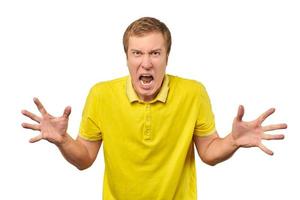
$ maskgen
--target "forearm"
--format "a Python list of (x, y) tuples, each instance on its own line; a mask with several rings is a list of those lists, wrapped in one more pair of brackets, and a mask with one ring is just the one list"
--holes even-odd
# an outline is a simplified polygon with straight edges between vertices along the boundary
[(202, 159), (205, 162), (210, 165), (215, 165), (226, 160), (232, 156), (239, 147), (236, 145), (232, 137), (232, 134), (230, 133), (224, 138), (217, 137), (211, 141), (206, 150)]
[(92, 163), (93, 162), (89, 155), (89, 153), (86, 147), (78, 141), (73, 139), (70, 135), (67, 134), (65, 140), (62, 144), (57, 144), (57, 146), (66, 160), (70, 163), (75, 166), (79, 169), (82, 170), (88, 168)]

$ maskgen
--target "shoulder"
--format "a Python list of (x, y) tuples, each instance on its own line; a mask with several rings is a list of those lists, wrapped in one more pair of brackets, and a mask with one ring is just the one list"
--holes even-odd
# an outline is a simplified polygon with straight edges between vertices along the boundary
[(128, 76), (123, 76), (125, 77), (122, 77), (111, 80), (99, 82), (95, 84), (91, 87), (91, 92), (97, 93), (110, 92), (111, 90), (115, 90), (122, 89), (126, 86), (126, 81), (127, 83)]
[(195, 93), (200, 94), (198, 93), (206, 92), (205, 86), (199, 81), (195, 80), (172, 75), (168, 75), (170, 83), (170, 88), (172, 88), (178, 91), (186, 93)]

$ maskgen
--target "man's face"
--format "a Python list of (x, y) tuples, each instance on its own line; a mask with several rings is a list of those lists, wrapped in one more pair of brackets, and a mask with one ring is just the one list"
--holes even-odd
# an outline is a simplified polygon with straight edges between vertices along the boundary
[(140, 37), (136, 36), (131, 36), (129, 39), (127, 54), (127, 63), (132, 82), (133, 87), (140, 99), (144, 101), (150, 101), (154, 99), (158, 93), (161, 87), (163, 81), (166, 68), (167, 64), (167, 55), (164, 37), (161, 33), (153, 32)]

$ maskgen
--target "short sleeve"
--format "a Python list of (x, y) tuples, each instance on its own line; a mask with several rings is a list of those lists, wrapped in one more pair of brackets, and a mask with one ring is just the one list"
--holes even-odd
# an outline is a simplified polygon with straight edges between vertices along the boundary
[(100, 120), (99, 115), (100, 117), (99, 102), (100, 104), (99, 92), (95, 86), (90, 90), (90, 91), (87, 97), (84, 108), (82, 113), (82, 117), (80, 126), (79, 135), (80, 137), (89, 141), (97, 141), (102, 140), (102, 136), (100, 126)]
[(200, 136), (203, 137), (207, 136), (215, 132), (215, 125), (214, 114), (213, 114), (211, 105), (209, 97), (207, 92), (204, 86), (202, 84), (200, 88), (199, 104), (199, 108), (198, 115), (196, 123), (194, 130), (194, 135)]

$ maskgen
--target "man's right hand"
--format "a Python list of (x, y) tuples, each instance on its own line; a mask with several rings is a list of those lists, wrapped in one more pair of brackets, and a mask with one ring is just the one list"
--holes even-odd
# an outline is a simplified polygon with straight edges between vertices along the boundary
[(37, 131), (40, 131), (40, 134), (30, 139), (31, 144), (32, 143), (40, 141), (42, 139), (44, 139), (48, 141), (57, 145), (60, 145), (66, 142), (68, 138), (67, 136), (67, 132), (69, 116), (71, 112), (71, 108), (70, 106), (66, 107), (62, 116), (58, 117), (54, 117), (48, 113), (38, 98), (34, 98), (33, 100), (42, 116), (38, 116), (26, 110), (22, 110), (22, 114), (36, 122), (38, 124), (22, 123), (23, 128), (30, 129)]

